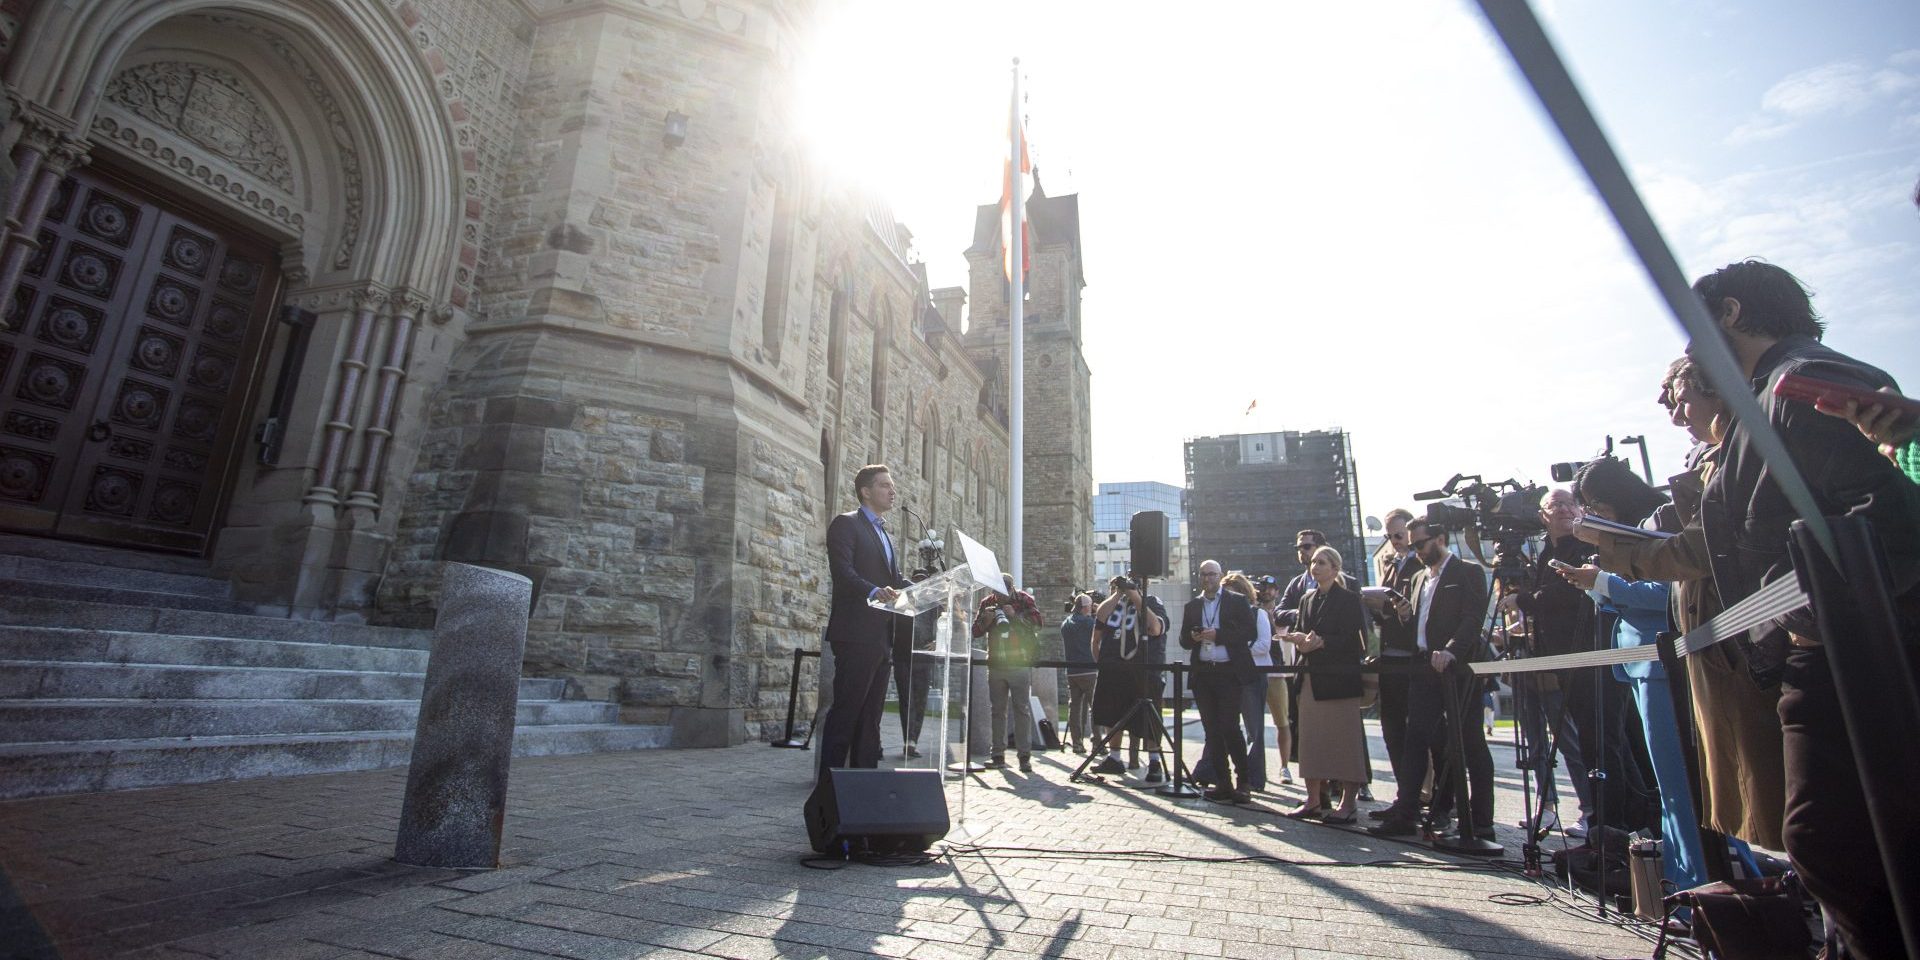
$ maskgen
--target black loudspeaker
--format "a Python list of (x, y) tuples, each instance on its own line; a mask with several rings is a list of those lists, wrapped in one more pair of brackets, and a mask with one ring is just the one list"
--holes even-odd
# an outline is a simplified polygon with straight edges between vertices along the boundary
[(1159, 579), (1169, 576), (1168, 564), (1167, 519), (1163, 511), (1142, 511), (1133, 514), (1130, 521), (1130, 537), (1131, 567), (1133, 575)]
[(838, 852), (844, 842), (852, 850), (884, 854), (920, 853), (947, 834), (950, 824), (940, 771), (928, 769), (840, 769), (828, 769), (803, 807), (811, 846), (818, 853)]

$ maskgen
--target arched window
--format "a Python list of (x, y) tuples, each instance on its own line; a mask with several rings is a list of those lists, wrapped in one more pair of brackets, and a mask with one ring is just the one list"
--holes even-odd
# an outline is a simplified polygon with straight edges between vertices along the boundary
[(878, 302), (872, 315), (874, 328), (871, 369), (871, 405), (876, 415), (884, 417), (887, 382), (886, 358), (889, 352), (893, 320), (891, 304)]
[(843, 382), (845, 367), (845, 348), (847, 317), (851, 293), (850, 284), (843, 275), (834, 280), (830, 304), (827, 357), (828, 376), (836, 384)]
[(792, 285), (792, 257), (795, 202), (799, 189), (795, 165), (790, 161), (784, 161), (771, 185), (773, 204), (763, 301), (762, 337), (764, 355), (769, 363), (778, 364), (785, 337), (789, 291)]

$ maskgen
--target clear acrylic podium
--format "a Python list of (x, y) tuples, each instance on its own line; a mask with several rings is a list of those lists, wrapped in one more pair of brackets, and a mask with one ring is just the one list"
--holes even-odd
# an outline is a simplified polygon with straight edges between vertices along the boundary
[(937, 721), (939, 733), (933, 749), (917, 759), (902, 759), (901, 767), (944, 770), (946, 779), (959, 781), (959, 810), (955, 820), (961, 834), (966, 832), (967, 786), (970, 773), (985, 769), (970, 759), (972, 658), (985, 654), (973, 648), (971, 636), (973, 617), (984, 591), (967, 564), (961, 564), (900, 591), (892, 602), (869, 601), (869, 605), (905, 616), (938, 615), (933, 649), (914, 649), (915, 667), (928, 662), (933, 670), (929, 701), (937, 699), (937, 704), (909, 704), (902, 695), (901, 711), (937, 709), (928, 719)]

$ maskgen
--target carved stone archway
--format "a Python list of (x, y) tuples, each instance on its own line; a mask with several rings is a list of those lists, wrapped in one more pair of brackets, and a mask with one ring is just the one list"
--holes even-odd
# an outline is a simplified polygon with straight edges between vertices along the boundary
[[(395, 450), (410, 451), (407, 380), (438, 377), (447, 347), (416, 356), (420, 329), (464, 316), (479, 209), (462, 198), (473, 191), (451, 118), (465, 115), (437, 74), (435, 53), (391, 5), (374, 0), (106, 0), (83, 5), (41, 4), (30, 12), (4, 76), (14, 119), (4, 135), (20, 172), (5, 202), (17, 228), (0, 251), (0, 297), (9, 294), (53, 188), (71, 165), (104, 155), (280, 244), (286, 304), (309, 311), (312, 341), (294, 375), (282, 457), (276, 465), (249, 462), (235, 479), (236, 494), (214, 550), (215, 566), (234, 573), (244, 595), (325, 612), (369, 598), (396, 520)], [(281, 330), (266, 364), (275, 370), (293, 335)]]

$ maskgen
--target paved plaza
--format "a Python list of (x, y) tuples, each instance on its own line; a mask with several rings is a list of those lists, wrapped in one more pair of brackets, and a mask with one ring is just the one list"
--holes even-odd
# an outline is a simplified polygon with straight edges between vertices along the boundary
[[(1136, 787), (1069, 783), (1073, 753), (1038, 755), (1033, 775), (996, 771), (976, 775), (966, 790), (965, 838), (948, 838), (943, 857), (925, 866), (812, 868), (800, 811), (814, 754), (753, 746), (515, 760), (502, 869), (472, 873), (404, 867), (389, 861), (405, 780), (404, 769), (184, 786), (0, 804), (0, 858), (12, 888), (0, 934), (0, 953), (8, 957), (464, 958), (787, 957), (903, 956), (917, 959), (1029, 955), (1076, 958), (1647, 957), (1648, 941), (1544, 899), (1545, 889), (1514, 874), (1453, 865), (1423, 848), (1276, 815), (1301, 795), (1289, 787), (1246, 808), (1167, 798)], [(1500, 821), (1512, 825), (1521, 803), (1507, 748), (1494, 750), (1501, 776)], [(1130, 859), (964, 846), (1065, 851), (1145, 851)], [(1375, 730), (1376, 794), (1391, 795)], [(1167, 859), (1168, 854), (1197, 858), (1272, 858), (1231, 862)], [(948, 806), (959, 816), (959, 784), (949, 783)]]

